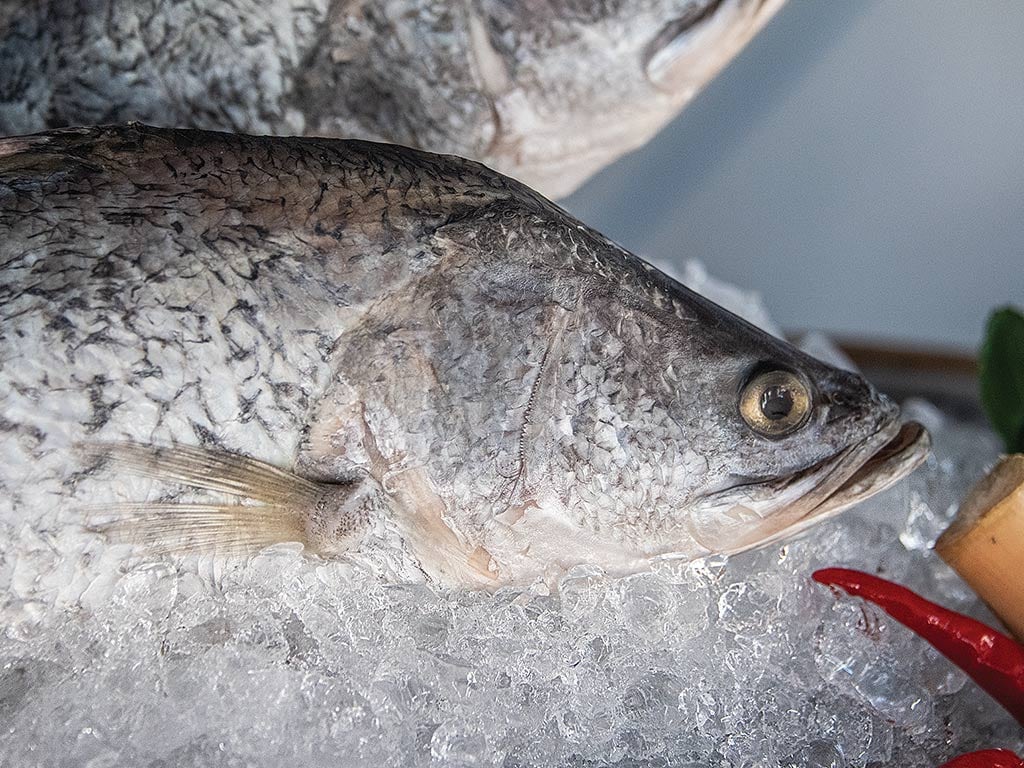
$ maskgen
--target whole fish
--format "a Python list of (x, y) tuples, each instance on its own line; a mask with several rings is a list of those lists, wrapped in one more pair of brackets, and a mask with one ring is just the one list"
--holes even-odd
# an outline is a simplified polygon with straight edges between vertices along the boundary
[(0, 136), (74, 125), (139, 120), (158, 125), (289, 135), (299, 134), (380, 140), (478, 159), (552, 196), (566, 195), (603, 166), (647, 141), (707, 83), (777, 11), (784, 0), (487, 0), (388, 0), (195, 0), (185, 3), (162, 0), (43, 0), (31, 3), (0, 1)]
[(0, 515), (9, 562), (27, 524), (54, 531), (88, 513), (92, 530), (155, 552), (251, 553), (278, 542), (299, 541), (315, 555), (353, 559), (388, 577), (477, 587), (551, 578), (578, 564), (594, 563), (617, 575), (647, 568), (654, 559), (737, 552), (792, 534), (892, 484), (925, 458), (929, 438), (917, 423), (900, 424), (898, 407), (855, 374), (829, 367), (694, 294), (525, 187), (474, 162), (388, 145), (324, 139), (267, 138), (132, 126), (61, 131), (0, 141)]

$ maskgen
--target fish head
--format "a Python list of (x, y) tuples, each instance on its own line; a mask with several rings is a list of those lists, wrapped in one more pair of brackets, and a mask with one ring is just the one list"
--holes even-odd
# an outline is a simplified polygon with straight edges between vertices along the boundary
[(568, 194), (600, 168), (645, 143), (695, 96), (746, 44), (780, 8), (784, 0), (645, 0), (639, 3), (616, 0), (515, 0), (484, 0), (474, 20), (478, 33), (471, 37), (471, 56), (497, 117), (496, 137), (485, 157), (487, 162), (556, 198)]
[(676, 286), (666, 285), (687, 309), (686, 327), (691, 327), (695, 316), (705, 338), (696, 348), (681, 343), (686, 352), (672, 360), (676, 376), (688, 379), (665, 393), (674, 400), (666, 404), (676, 423), (690, 423), (688, 433), (694, 444), (714, 447), (700, 451), (706, 466), (697, 486), (690, 486), (674, 521), (701, 551), (730, 554), (770, 543), (794, 534), (893, 485), (926, 458), (930, 445), (928, 433), (917, 422), (903, 423), (898, 405), (856, 373), (828, 365), (724, 312), (697, 295), (683, 296)]
[(505, 581), (595, 562), (610, 572), (633, 572), (659, 556), (693, 557), (742, 551), (793, 533), (890, 485), (919, 463), (928, 451), (927, 435), (919, 425), (900, 426), (899, 408), (858, 375), (820, 362), (699, 296), (539, 198), (499, 202), (437, 229), (419, 259), (436, 264), (406, 290), (379, 301), (339, 348), (336, 365), (341, 383), (309, 433), (319, 455), (337, 455), (339, 445), (380, 481), (394, 499), (409, 537), (421, 537), (420, 561), (436, 556), (437, 530), (457, 530)]
[(561, 240), (574, 255), (573, 276), (565, 281), (556, 269), (542, 281), (561, 306), (547, 326), (548, 360), (559, 359), (561, 368), (536, 390), (531, 420), (548, 424), (535, 430), (533, 474), (564, 480), (558, 496), (573, 524), (619, 542), (631, 553), (683, 555), (738, 552), (789, 536), (893, 484), (921, 462), (929, 450), (929, 436), (919, 424), (901, 424), (899, 407), (856, 373), (825, 364), (724, 310), (609, 242), (597, 237), (587, 243), (582, 231)]

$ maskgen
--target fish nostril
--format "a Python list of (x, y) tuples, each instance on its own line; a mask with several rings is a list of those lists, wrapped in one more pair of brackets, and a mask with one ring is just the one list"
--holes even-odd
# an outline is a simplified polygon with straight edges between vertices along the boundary
[(828, 424), (853, 415), (858, 409), (862, 407), (865, 399), (862, 394), (859, 398), (856, 394), (840, 390), (825, 393), (822, 398), (821, 404), (825, 411), (825, 423)]
[(826, 412), (825, 423), (829, 424), (850, 416), (855, 411), (849, 403), (840, 401), (831, 401), (826, 406)]
[(829, 424), (861, 414), (877, 417), (878, 423), (890, 422), (899, 416), (900, 409), (898, 404), (872, 387), (867, 385), (860, 391), (833, 390), (822, 395), (819, 404), (824, 413), (824, 423)]

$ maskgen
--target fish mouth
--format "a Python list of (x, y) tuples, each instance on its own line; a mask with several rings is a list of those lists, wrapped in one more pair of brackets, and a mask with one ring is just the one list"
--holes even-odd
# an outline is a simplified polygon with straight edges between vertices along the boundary
[[(894, 425), (889, 429), (881, 432), (854, 451), (853, 470), (834, 490), (811, 494), (810, 499), (818, 502), (806, 513), (816, 519), (823, 514), (835, 513), (890, 487), (911, 472), (924, 461), (930, 450), (931, 442), (929, 433), (920, 423), (912, 421)], [(840, 468), (847, 463), (840, 458)]]
[(864, 440), (840, 453), (806, 469), (789, 478), (787, 485), (792, 485), (804, 478), (820, 475), (820, 479), (811, 490), (788, 506), (786, 516), (791, 522), (776, 534), (758, 542), (767, 544), (784, 537), (788, 537), (813, 525), (891, 487), (911, 472), (925, 460), (930, 452), (931, 438), (926, 429), (918, 422), (910, 421), (904, 423), (892, 422)]
[(741, 0), (735, 3), (724, 0), (710, 0), (703, 7), (695, 3), (681, 16), (668, 22), (645, 47), (641, 61), (645, 75), (653, 87), (664, 94), (688, 101), (695, 92), (723, 68), (772, 17), (783, 4), (783, 0)]
[(705, 528), (693, 537), (708, 550), (732, 554), (771, 544), (794, 535), (894, 485), (924, 461), (930, 450), (930, 436), (921, 424), (911, 421), (903, 423), (893, 420), (863, 440), (823, 460), (776, 481), (748, 488), (749, 498), (744, 502), (724, 502), (729, 505), (728, 516), (733, 524), (716, 535)]

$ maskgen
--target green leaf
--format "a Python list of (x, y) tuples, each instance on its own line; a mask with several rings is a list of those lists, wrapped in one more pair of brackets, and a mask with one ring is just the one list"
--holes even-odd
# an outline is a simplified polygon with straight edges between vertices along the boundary
[(1005, 307), (995, 311), (989, 319), (979, 358), (981, 399), (990, 423), (1003, 440), (1009, 453), (1024, 452), (1024, 314), (1011, 307)]

